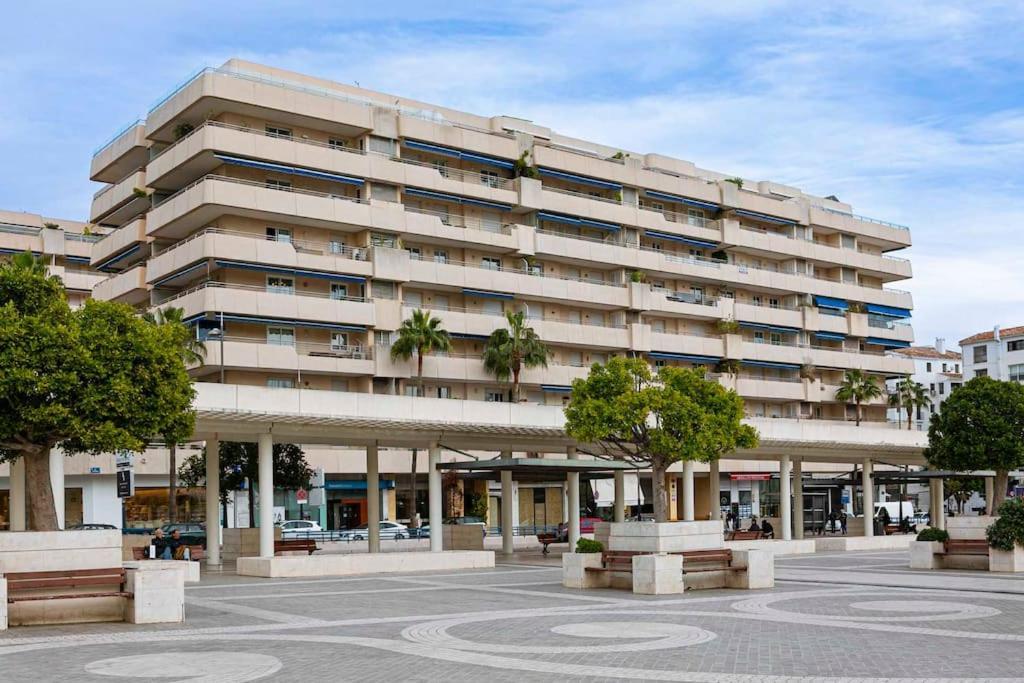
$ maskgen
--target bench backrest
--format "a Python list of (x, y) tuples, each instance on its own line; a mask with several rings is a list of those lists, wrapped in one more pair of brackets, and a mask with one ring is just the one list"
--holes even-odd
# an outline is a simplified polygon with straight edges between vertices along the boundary
[(316, 541), (312, 539), (282, 539), (275, 541), (275, 547), (280, 548), (296, 548), (301, 549), (316, 548)]
[(988, 554), (989, 546), (988, 541), (983, 539), (953, 539), (945, 541), (944, 546), (947, 553), (961, 553)]
[(730, 532), (730, 540), (753, 540), (760, 539), (763, 532), (759, 531), (751, 531), (736, 531)]
[(683, 556), (684, 562), (696, 563), (697, 562), (732, 562), (732, 549), (711, 549), (709, 550), (686, 551), (679, 553)]
[(67, 588), (116, 584), (124, 585), (126, 573), (123, 567), (108, 568), (30, 572), (15, 572), (3, 574), (8, 586), (8, 592), (54, 588)]

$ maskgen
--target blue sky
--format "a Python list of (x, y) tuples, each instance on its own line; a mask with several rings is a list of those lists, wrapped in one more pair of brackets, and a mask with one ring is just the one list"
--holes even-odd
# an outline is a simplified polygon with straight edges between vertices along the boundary
[(914, 279), (902, 286), (915, 293), (915, 331), (921, 343), (943, 335), (951, 342), (996, 324), (1024, 324), (1024, 2), (794, 2), (762, 0), (500, 3), (458, 2), (313, 3), (249, 1), (243, 4), (181, 0), (175, 3), (29, 2), (8, 5), (0, 31), (0, 154), (4, 162), (0, 208), (82, 219), (96, 186), (87, 179), (91, 151), (196, 69), (236, 56), (487, 115), (508, 114), (528, 118), (561, 132), (637, 152), (654, 151), (694, 161), (699, 166), (755, 179), (769, 179), (853, 203), (855, 212), (912, 226)]

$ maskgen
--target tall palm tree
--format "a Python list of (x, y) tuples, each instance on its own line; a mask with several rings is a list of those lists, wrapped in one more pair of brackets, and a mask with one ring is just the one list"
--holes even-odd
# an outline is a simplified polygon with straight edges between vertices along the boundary
[(902, 416), (904, 396), (902, 390), (903, 381), (900, 381), (888, 395), (888, 405), (896, 410), (898, 428), (902, 426)]
[(864, 374), (860, 369), (852, 369), (846, 371), (842, 382), (835, 395), (837, 400), (856, 404), (856, 426), (860, 425), (862, 418), (862, 402), (872, 400), (880, 397), (883, 391), (872, 376)]
[(10, 261), (13, 266), (29, 273), (46, 277), (48, 273), (44, 260), (40, 257), (35, 256), (31, 251), (26, 250), (25, 252), (17, 253), (12, 256)]
[(901, 382), (903, 396), (902, 401), (903, 405), (907, 412), (908, 430), (912, 429), (913, 416), (914, 410), (927, 408), (932, 405), (932, 400), (928, 395), (926, 389), (923, 384), (906, 379)]
[[(438, 318), (430, 316), (430, 311), (419, 309), (413, 311), (411, 317), (403, 321), (398, 331), (397, 338), (391, 347), (390, 353), (392, 360), (410, 360), (415, 354), (417, 361), (417, 377), (420, 396), (424, 394), (423, 363), (424, 356), (436, 351), (447, 352), (451, 350), (452, 344), (448, 331), (441, 327), (442, 321)], [(416, 476), (418, 449), (412, 448), (410, 519), (416, 527), (416, 510), (417, 488)]]
[(512, 379), (511, 399), (514, 403), (519, 401), (520, 375), (523, 368), (547, 367), (547, 361), (550, 354), (549, 350), (533, 329), (526, 325), (524, 312), (505, 311), (508, 328), (500, 328), (493, 331), (485, 343), (483, 353), (483, 362), (486, 370), (500, 380)]
[[(206, 350), (205, 343), (194, 336), (190, 334), (182, 336), (182, 344), (179, 348), (179, 353), (186, 366), (201, 363), (206, 359)], [(168, 515), (170, 523), (175, 523), (177, 518), (176, 496), (177, 480), (177, 471), (176, 458), (177, 442), (172, 439), (167, 442), (169, 450), (169, 484)], [(170, 307), (158, 310), (154, 313), (148, 312), (142, 316), (147, 320), (156, 325), (184, 326), (184, 309), (176, 307)]]

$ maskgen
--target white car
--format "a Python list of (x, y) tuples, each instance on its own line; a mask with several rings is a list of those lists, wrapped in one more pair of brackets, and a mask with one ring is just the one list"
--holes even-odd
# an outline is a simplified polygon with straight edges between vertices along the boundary
[(318, 523), (306, 520), (289, 520), (281, 523), (279, 526), (282, 532), (282, 538), (304, 538), (314, 534), (320, 534), (322, 530)]
[[(380, 539), (404, 539), (410, 537), (409, 529), (404, 525), (388, 521), (380, 521)], [(339, 536), (340, 540), (349, 541), (368, 540), (368, 525), (358, 527), (342, 531)]]

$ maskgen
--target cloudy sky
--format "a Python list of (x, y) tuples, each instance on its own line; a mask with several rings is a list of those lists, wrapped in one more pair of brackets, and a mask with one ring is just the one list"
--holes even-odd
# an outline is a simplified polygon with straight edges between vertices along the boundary
[(914, 328), (921, 343), (942, 335), (951, 342), (994, 325), (1024, 324), (1024, 49), (1024, 2), (940, 1), (787, 2), (782, 0), (513, 2), (385, 2), (381, 3), (215, 2), (134, 3), (38, 1), (8, 4), (0, 28), (0, 208), (83, 219), (96, 186), (86, 178), (93, 150), (197, 69), (237, 56), (478, 113), (522, 116), (565, 133), (637, 152), (655, 151), (693, 161), (703, 168), (790, 184), (819, 195), (836, 194), (861, 214), (912, 226), (914, 279), (903, 286), (915, 294)]

